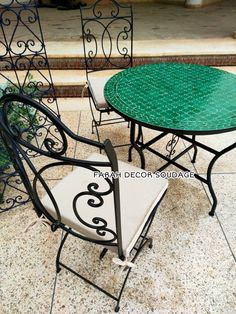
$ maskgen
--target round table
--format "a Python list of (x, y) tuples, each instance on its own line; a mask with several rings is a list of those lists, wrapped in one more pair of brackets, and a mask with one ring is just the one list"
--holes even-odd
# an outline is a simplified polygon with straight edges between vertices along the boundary
[[(205, 66), (191, 64), (175, 63), (162, 63), (158, 64), (148, 64), (127, 69), (113, 76), (106, 84), (104, 90), (104, 96), (111, 107), (118, 113), (131, 122), (131, 146), (129, 152), (129, 159), (131, 162), (131, 154), (132, 148), (136, 149), (140, 155), (142, 168), (145, 168), (145, 160), (143, 152), (146, 149), (168, 162), (157, 171), (163, 171), (168, 165), (172, 164), (185, 171), (190, 171), (175, 161), (191, 149), (194, 149), (192, 162), (196, 162), (197, 150), (198, 146), (214, 155), (209, 164), (207, 170), (207, 179), (195, 173), (195, 177), (208, 185), (213, 201), (212, 208), (209, 214), (213, 216), (217, 203), (217, 199), (212, 186), (211, 177), (212, 168), (217, 159), (224, 154), (236, 147), (236, 142), (222, 150), (218, 151), (196, 140), (196, 135), (213, 134), (221, 133), (231, 131), (236, 129), (236, 76), (227, 72)], [(165, 136), (170, 133), (173, 134), (171, 145), (171, 150), (168, 156), (162, 154), (150, 146)], [(163, 132), (146, 143), (143, 142), (141, 127), (143, 126)], [(173, 157), (174, 148), (177, 142), (179, 137), (191, 144), (179, 154)], [(135, 125), (139, 126), (138, 136), (135, 138)]]
[(117, 74), (112, 77), (105, 86), (104, 93), (106, 99), (114, 110), (123, 116), (138, 123), (148, 127), (160, 130), (166, 130), (184, 134), (205, 134), (220, 133), (236, 129), (236, 76), (224, 71), (204, 66), (190, 64), (170, 63), (162, 63), (160, 64), (149, 64), (128, 69)]

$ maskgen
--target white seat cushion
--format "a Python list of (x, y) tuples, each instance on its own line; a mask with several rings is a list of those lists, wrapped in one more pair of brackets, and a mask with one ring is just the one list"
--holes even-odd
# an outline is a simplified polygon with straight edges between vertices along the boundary
[(100, 110), (109, 108), (109, 106), (106, 101), (104, 95), (104, 89), (105, 85), (110, 78), (114, 75), (120, 71), (121, 70), (114, 70), (112, 71), (106, 70), (102, 71), (100, 71), (97, 73), (89, 76), (89, 78), (87, 82), (88, 86), (94, 100), (96, 108), (100, 109)]
[[(123, 254), (127, 257), (135, 244), (151, 212), (158, 201), (166, 190), (169, 182), (164, 178), (147, 177), (148, 172), (123, 162), (119, 161), (119, 173), (121, 173), (120, 184), (121, 225), (123, 248)], [(95, 230), (91, 229), (80, 223), (73, 211), (72, 203), (75, 196), (80, 192), (87, 191), (88, 183), (95, 182), (99, 184), (98, 191), (107, 191), (109, 187), (104, 178), (95, 178), (93, 172), (87, 169), (79, 167), (73, 171), (59, 182), (51, 191), (55, 198), (59, 207), (61, 215), (61, 221), (68, 226), (74, 229), (84, 236), (92, 237), (96, 239), (104, 240), (111, 239), (111, 234), (108, 233), (104, 236), (98, 236)], [(108, 194), (110, 195), (103, 196), (104, 204), (100, 207), (95, 208), (88, 205), (87, 200), (93, 198), (97, 204), (99, 200), (91, 196), (83, 196), (79, 197), (76, 204), (79, 215), (88, 223), (95, 225), (91, 220), (95, 217), (100, 217), (106, 220), (108, 227), (116, 232), (115, 223), (113, 193)], [(56, 218), (55, 210), (48, 196), (45, 196), (42, 200), (42, 202), (52, 216)], [(104, 155), (98, 154), (93, 154), (87, 159), (97, 161), (106, 161), (107, 159)], [(124, 177), (131, 173), (135, 174), (142, 172), (146, 177), (140, 178)], [(109, 168), (100, 167), (102, 173), (111, 171)]]

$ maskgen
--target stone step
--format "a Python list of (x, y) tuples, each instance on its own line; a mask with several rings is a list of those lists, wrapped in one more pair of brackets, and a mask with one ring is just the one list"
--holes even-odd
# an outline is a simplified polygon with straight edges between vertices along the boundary
[[(84, 86), (86, 82), (86, 76), (84, 70), (52, 70), (51, 72), (56, 92), (57, 97), (60, 98), (68, 97), (70, 98), (77, 97), (81, 97)], [(33, 75), (33, 80), (38, 81), (42, 81), (46, 86), (47, 84), (46, 80), (42, 80), (42, 76), (36, 71), (31, 71), (32, 77)], [(234, 74), (236, 74), (236, 66), (223, 66), (221, 67), (216, 67), (216, 68), (224, 70)], [(14, 77), (14, 73), (10, 71), (5, 71), (4, 73), (10, 80), (15, 81)], [(19, 75), (20, 81), (23, 81), (25, 73), (23, 70), (21, 75)], [(45, 69), (40, 72), (46, 77), (48, 77), (48, 73)], [(4, 79), (0, 75), (0, 84), (4, 83)], [(112, 74), (112, 71), (106, 71), (106, 75), (110, 73)], [(100, 76), (103, 77), (104, 73), (100, 73)], [(84, 95), (84, 96), (88, 96), (87, 95), (86, 89)]]
[[(61, 71), (52, 71), (52, 75), (55, 83), (56, 91), (58, 97), (81, 97), (82, 93), (86, 80), (85, 71), (65, 70)], [(234, 74), (236, 74), (236, 66), (224, 66), (220, 67), (214, 67)], [(84, 95), (85, 96), (87, 96), (86, 89)], [(106, 74), (109, 74), (109, 71), (106, 71)], [(101, 74), (100, 72), (101, 77), (103, 76), (102, 72)], [(67, 78), (68, 76), (69, 80), (67, 82)]]
[[(218, 38), (214, 39), (204, 39), (198, 40), (194, 39), (182, 40), (142, 40), (134, 41), (134, 65), (145, 64), (143, 63), (168, 62), (188, 62), (206, 65), (219, 66), (229, 66), (236, 65), (236, 40), (231, 38)], [(83, 48), (80, 42), (71, 42), (65, 43), (61, 42), (57, 43), (53, 42), (48, 42), (46, 46), (51, 69), (84, 69), (84, 63)]]
[(236, 66), (224, 66), (220, 67), (214, 67), (222, 70), (223, 70), (236, 75)]
[[(193, 63), (214, 66), (232, 66), (236, 65), (236, 40), (232, 38), (216, 38), (214, 39), (203, 39), (199, 40), (193, 39), (187, 39), (183, 40), (179, 39), (173, 40), (140, 40), (134, 41), (134, 65), (138, 65), (146, 63), (171, 62), (178, 62)], [(69, 42), (47, 42), (46, 45), (47, 52), (50, 68), (53, 70), (76, 69), (81, 70), (85, 68), (82, 42), (71, 41)], [(4, 71), (4, 66), (1, 66), (1, 71)]]
[[(52, 79), (53, 81), (57, 97), (80, 97), (84, 86), (86, 81), (85, 70), (51, 70)], [(43, 85), (48, 86), (48, 82), (45, 78), (49, 78), (49, 74), (47, 70), (41, 70), (40, 72), (36, 71), (29, 71), (33, 78), (32, 80), (37, 82), (41, 81)], [(17, 85), (17, 82), (14, 71), (4, 71), (4, 76)], [(19, 82), (24, 82), (26, 73), (25, 71), (18, 71)], [(0, 85), (4, 84), (7, 80), (0, 74)]]

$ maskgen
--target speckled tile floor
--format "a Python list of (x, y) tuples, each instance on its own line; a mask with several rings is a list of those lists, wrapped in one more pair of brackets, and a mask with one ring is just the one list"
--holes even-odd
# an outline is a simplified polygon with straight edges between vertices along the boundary
[[(236, 205), (236, 160), (233, 153), (219, 163), (213, 175), (213, 181), (219, 200), (216, 217), (208, 217), (210, 205), (208, 194), (198, 180), (170, 180), (169, 190), (159, 209), (150, 233), (154, 239), (154, 246), (152, 250), (147, 249), (139, 257), (136, 268), (132, 272), (123, 296), (120, 313), (151, 314), (236, 314)], [(24, 229), (35, 216), (30, 203), (0, 215), (0, 314), (26, 314), (30, 313), (45, 314), (58, 314), (113, 313), (114, 302), (107, 297), (64, 269), (57, 275), (55, 269), (55, 257), (62, 235), (60, 231), (51, 233), (49, 228), (39, 225), (24, 233)], [(69, 238), (62, 259), (69, 264), (86, 272), (104, 285), (112, 286), (114, 282), (113, 272), (116, 272), (116, 266), (111, 266), (111, 254), (106, 255), (102, 263), (97, 264), (100, 251), (98, 247)], [(81, 135), (86, 137), (95, 138), (90, 131), (90, 113), (85, 105), (76, 113), (71, 105), (71, 111), (62, 111), (62, 119)], [(103, 138), (110, 137), (116, 142), (127, 140), (129, 131), (125, 125), (117, 125), (113, 127), (105, 127), (101, 130)], [(71, 153), (79, 157), (85, 157), (93, 151), (80, 144), (71, 148)], [(157, 159), (147, 154), (147, 169), (153, 170), (159, 165)], [(127, 160), (127, 147), (117, 148), (118, 159)], [(199, 154), (196, 170), (202, 171), (206, 156)], [(218, 138), (219, 145), (232, 140), (233, 132)], [(49, 180), (53, 186), (63, 174), (57, 173)], [(183, 160), (184, 165), (193, 167), (187, 154)], [(134, 165), (140, 164), (136, 154), (133, 160)], [(161, 142), (158, 148), (164, 150), (166, 142)], [(150, 131), (146, 132), (146, 136), (150, 136)], [(180, 142), (178, 149), (184, 144)]]

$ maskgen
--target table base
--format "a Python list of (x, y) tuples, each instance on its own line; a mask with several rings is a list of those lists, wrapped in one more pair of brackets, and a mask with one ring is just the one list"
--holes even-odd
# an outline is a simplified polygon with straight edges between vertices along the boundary
[[(138, 124), (138, 131), (137, 136), (135, 135), (136, 131), (136, 124), (132, 120), (131, 125), (130, 139), (131, 145), (129, 149), (129, 156), (128, 160), (132, 162), (132, 150), (135, 149), (138, 153), (140, 157), (141, 163), (141, 168), (145, 170), (145, 158), (143, 152), (145, 149), (156, 155), (167, 162), (164, 165), (155, 171), (162, 171), (170, 165), (174, 165), (175, 166), (183, 171), (190, 172), (190, 170), (176, 162), (182, 156), (192, 149), (193, 149), (193, 156), (191, 162), (194, 163), (196, 162), (198, 147), (213, 154), (214, 156), (209, 163), (207, 170), (207, 174), (205, 178), (196, 173), (194, 174), (195, 178), (208, 185), (209, 191), (212, 198), (212, 207), (209, 213), (210, 216), (214, 216), (217, 204), (217, 198), (214, 191), (212, 184), (211, 176), (213, 167), (218, 158), (230, 151), (236, 147), (236, 142), (225, 148), (219, 151), (216, 150), (196, 140), (196, 136), (194, 135), (188, 137), (182, 134), (176, 134), (172, 133), (172, 139), (168, 142), (166, 147), (168, 152), (167, 157), (156, 150), (150, 147), (152, 145), (171, 133), (168, 132), (163, 132), (152, 139), (145, 143), (144, 142), (142, 131), (142, 127)], [(173, 157), (172, 157), (175, 153), (175, 148), (178, 142), (179, 138), (181, 138), (187, 142), (191, 144), (180, 153)]]

